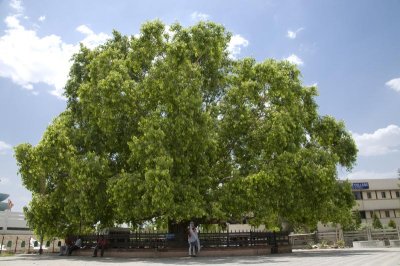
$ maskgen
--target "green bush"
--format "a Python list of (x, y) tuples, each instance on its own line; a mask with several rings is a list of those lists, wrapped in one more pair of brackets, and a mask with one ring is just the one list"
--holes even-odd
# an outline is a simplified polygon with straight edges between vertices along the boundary
[(394, 229), (396, 229), (396, 225), (395, 221), (391, 219), (388, 224), (388, 227), (390, 227)]
[(345, 241), (343, 240), (338, 240), (336, 243), (337, 247), (341, 248), (345, 248)]
[(372, 224), (374, 229), (383, 229), (383, 228), (382, 224), (380, 220), (375, 213), (373, 216), (373, 224)]
[(312, 249), (316, 247), (315, 243), (312, 241), (307, 243), (307, 247), (308, 249)]
[(319, 246), (321, 249), (325, 249), (328, 248), (328, 244), (326, 240), (322, 240)]
[(1, 252), (0, 257), (4, 257), (13, 256), (16, 255), (10, 251), (2, 251), (2, 254)]

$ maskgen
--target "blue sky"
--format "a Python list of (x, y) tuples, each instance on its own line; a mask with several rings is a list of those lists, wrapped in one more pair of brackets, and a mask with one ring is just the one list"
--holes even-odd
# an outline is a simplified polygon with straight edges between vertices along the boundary
[(298, 65), (302, 73), (304, 85), (317, 84), (320, 94), (317, 98), (320, 115), (329, 114), (344, 122), (353, 135), (360, 150), (356, 166), (350, 174), (339, 168), (339, 178), (394, 178), (400, 165), (400, 18), (400, 1), (394, 0), (376, 1), (347, 1), (343, 0), (325, 1), (182, 1), (80, 1), (76, 0), (64, 1), (38, 0), (34, 1), (0, 0), (0, 192), (8, 192), (15, 205), (14, 210), (19, 211), (29, 202), (30, 194), (22, 185), (11, 147), (26, 142), (36, 145), (52, 119), (65, 109), (66, 103), (61, 97), (70, 64), (69, 59), (81, 42), (92, 48), (108, 39), (113, 29), (129, 35), (137, 34), (141, 24), (148, 20), (159, 19), (168, 25), (177, 22), (187, 27), (201, 20), (210, 20), (224, 25), (233, 35), (229, 48), (231, 56), (238, 58), (249, 56), (259, 61), (269, 58), (288, 60)]

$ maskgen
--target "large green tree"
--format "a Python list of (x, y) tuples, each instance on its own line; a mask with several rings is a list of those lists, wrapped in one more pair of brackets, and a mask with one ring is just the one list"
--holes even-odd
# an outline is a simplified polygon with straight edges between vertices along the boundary
[(65, 91), (68, 108), (49, 125), (39, 145), (21, 144), (15, 148), (20, 174), (24, 184), (33, 194), (33, 200), (25, 210), (29, 224), (42, 233), (50, 235), (89, 230), (98, 222), (104, 227), (123, 222), (140, 224), (146, 221), (167, 222), (181, 222), (193, 219), (204, 222), (238, 221), (244, 218), (256, 224), (262, 223), (276, 225), (284, 221), (294, 224), (315, 225), (317, 221), (342, 222), (350, 217), (353, 200), (349, 183), (337, 181), (337, 167), (350, 169), (355, 161), (357, 151), (353, 140), (342, 123), (329, 116), (319, 116), (316, 102), (317, 88), (302, 86), (300, 73), (296, 66), (286, 61), (268, 60), (259, 63), (250, 58), (239, 60), (232, 59), (227, 50), (231, 35), (223, 26), (204, 21), (187, 29), (176, 23), (167, 29), (159, 20), (143, 24), (140, 36), (123, 36), (117, 32), (103, 45), (91, 50), (83, 46), (74, 57)]

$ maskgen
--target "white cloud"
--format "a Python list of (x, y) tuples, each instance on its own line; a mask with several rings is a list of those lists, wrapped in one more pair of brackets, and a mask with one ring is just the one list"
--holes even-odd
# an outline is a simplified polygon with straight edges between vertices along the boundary
[(12, 149), (12, 146), (11, 145), (6, 143), (2, 141), (0, 141), (0, 155), (4, 155), (5, 154)]
[(20, 0), (11, 0), (10, 3), (10, 7), (16, 11), (14, 12), (20, 13), (24, 12), (23, 11), (22, 1)]
[(6, 18), (7, 28), (4, 35), (0, 37), (0, 50), (4, 52), (0, 56), (0, 76), (13, 79), (13, 82), (29, 90), (33, 90), (35, 83), (43, 82), (54, 87), (52, 94), (61, 97), (63, 87), (65, 84), (71, 63), (69, 61), (73, 53), (77, 51), (77, 46), (64, 43), (59, 36), (51, 35), (39, 37), (35, 31), (26, 29), (20, 24), (18, 19), (14, 16), (10, 16)]
[(387, 86), (394, 90), (398, 92), (400, 92), (400, 78), (397, 78), (393, 79), (385, 83)]
[(390, 125), (385, 128), (382, 128), (377, 130), (371, 134), (367, 133), (361, 134), (353, 133), (353, 136), (359, 150), (359, 155), (364, 156), (374, 156), (383, 155), (399, 151), (400, 147), (400, 128), (396, 125)]
[(10, 183), (10, 179), (5, 177), (0, 177), (0, 184), (2, 185), (6, 185)]
[(110, 36), (104, 33), (100, 32), (99, 34), (95, 34), (88, 26), (84, 25), (80, 25), (75, 29), (79, 32), (87, 36), (81, 41), (86, 47), (92, 49), (105, 42), (106, 42), (106, 40), (110, 38)]
[(231, 58), (234, 59), (235, 59), (238, 54), (240, 54), (242, 47), (247, 47), (249, 43), (248, 40), (247, 40), (240, 35), (238, 34), (232, 36), (227, 48), (228, 51)]
[(318, 83), (316, 82), (309, 84), (305, 84), (305, 87), (318, 87)]
[(352, 179), (378, 179), (391, 178), (395, 178), (397, 177), (397, 173), (396, 171), (386, 172), (377, 172), (361, 170), (360, 171), (356, 171), (347, 175), (345, 178)]
[(211, 17), (207, 14), (206, 14), (195, 11), (191, 15), (191, 19), (194, 21), (202, 21), (207, 20)]
[(43, 22), (46, 18), (46, 16), (41, 16), (37, 19), (41, 22)]
[(18, 21), (17, 15), (13, 15), (15, 16), (7, 16), (5, 20), (3, 21), (5, 22), (7, 27), (10, 29), (16, 29), (20, 30), (24, 28), (20, 25), (19, 19)]
[(296, 32), (290, 31), (290, 29), (287, 33), (287, 37), (291, 39), (295, 39), (296, 37)]
[(76, 30), (81, 33), (86, 35), (90, 35), (94, 33), (93, 32), (88, 26), (84, 25), (81, 25), (77, 27)]
[(283, 59), (287, 61), (288, 61), (293, 64), (300, 66), (304, 64), (304, 63), (297, 55), (293, 54), (291, 55), (288, 57)]
[[(21, 25), (17, 15), (10, 15), (5, 18), (6, 29), (4, 35), (0, 36), (0, 76), (2, 77), (9, 78), (15, 83), (26, 89), (32, 90), (36, 96), (38, 91), (34, 91), (34, 84), (41, 83), (48, 84), (54, 88), (50, 93), (62, 99), (63, 89), (67, 80), (69, 71), (71, 64), (70, 60), (73, 54), (79, 50), (79, 44), (69, 44), (64, 42), (61, 37), (53, 34), (42, 37), (38, 36), (36, 31), (28, 29)], [(98, 45), (104, 42), (109, 36), (103, 33), (96, 34), (85, 25), (81, 25), (76, 29), (85, 35), (82, 43), (89, 48), (93, 48)]]
[(300, 28), (295, 31), (288, 30), (287, 33), (287, 37), (290, 39), (294, 39), (296, 38), (298, 33), (303, 30), (305, 29), (301, 27), (302, 28)]
[[(165, 25), (165, 29), (164, 31), (167, 35), (168, 33), (169, 38), (171, 39), (175, 36), (175, 32), (171, 30), (171, 26), (169, 25)], [(138, 35), (140, 36), (140, 34), (136, 34), (133, 36), (137, 37), (135, 36)]]

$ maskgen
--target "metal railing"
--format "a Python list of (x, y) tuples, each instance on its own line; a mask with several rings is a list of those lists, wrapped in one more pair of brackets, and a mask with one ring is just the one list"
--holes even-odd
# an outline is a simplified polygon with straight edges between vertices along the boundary
[[(205, 231), (203, 232), (199, 232), (199, 238), (202, 247), (210, 248), (217, 247), (241, 247), (264, 246), (276, 246), (289, 245), (289, 235), (285, 232), (248, 231), (231, 232), (223, 231)], [(177, 237), (173, 234), (162, 232), (132, 232), (128, 234), (127, 233), (111, 234), (104, 236), (107, 242), (107, 246), (110, 248), (119, 249), (161, 249), (187, 246), (187, 240)], [(91, 247), (95, 246), (99, 235), (87, 235), (82, 237), (83, 245), (87, 247)]]

